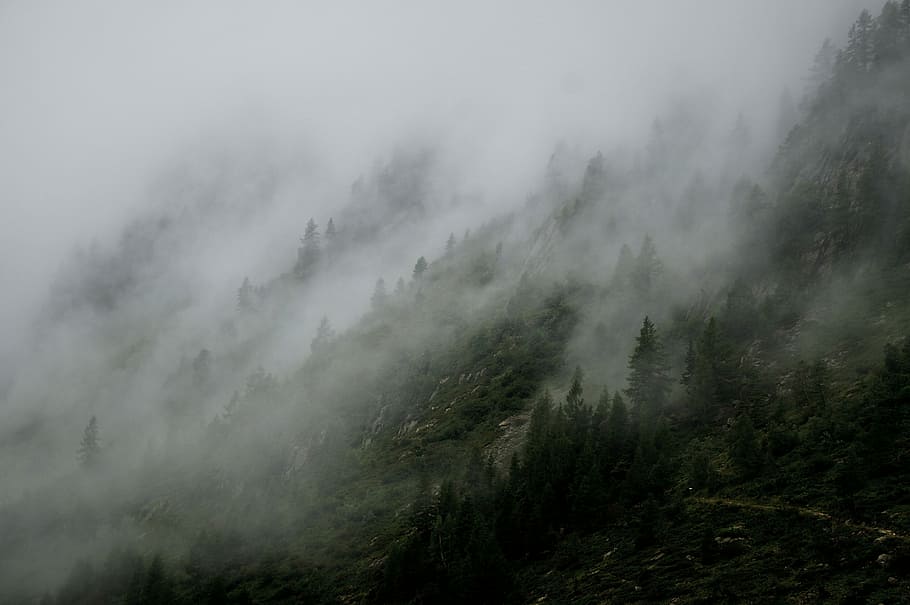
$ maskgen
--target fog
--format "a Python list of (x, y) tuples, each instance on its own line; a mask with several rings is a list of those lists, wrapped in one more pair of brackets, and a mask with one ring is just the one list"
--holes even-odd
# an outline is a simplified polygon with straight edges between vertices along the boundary
[[(549, 3), (456, 4), (403, 2), (384, 8), (366, 3), (273, 3), (256, 7), (242, 3), (142, 6), (107, 3), (3, 3), (0, 59), (3, 192), (3, 275), (15, 275), (14, 296), (3, 301), (2, 326), (18, 324), (64, 256), (76, 243), (108, 236), (140, 205), (147, 182), (168, 163), (177, 162), (187, 147), (214, 139), (214, 148), (242, 144), (245, 136), (273, 140), (287, 155), (306, 156), (337, 197), (380, 155), (415, 138), (431, 141), (455, 156), (461, 188), (481, 187), (488, 197), (487, 210), (527, 192), (527, 177), (542, 166), (557, 140), (566, 140), (589, 151), (643, 134), (672, 95), (707, 94), (730, 123), (741, 110), (761, 124), (767, 123), (785, 86), (799, 93), (802, 78), (821, 40), (854, 19), (861, 1), (813, 1), (798, 2), (579, 3), (561, 10)], [(314, 214), (319, 200), (311, 200), (300, 215)]]
[[(104, 432), (139, 444), (119, 461), (126, 470), (170, 438), (161, 404), (182, 388), (180, 374), (204, 348), (221, 364), (215, 386), (193, 394), (205, 402), (199, 425), (210, 422), (258, 366), (284, 380), (301, 368), (323, 315), (341, 332), (367, 313), (376, 279), (383, 276), (390, 292), (399, 276), (409, 279), (417, 257), (440, 258), (450, 233), (479, 232), (482, 241), (523, 243), (541, 266), (549, 256), (577, 261), (574, 270), (609, 279), (622, 243), (637, 248), (646, 233), (659, 234), (679, 276), (719, 252), (724, 242), (679, 233), (660, 208), (658, 192), (692, 187), (697, 173), (723, 198), (740, 175), (761, 180), (782, 135), (781, 97), (788, 92), (796, 103), (807, 91), (806, 74), (821, 41), (845, 31), (867, 2), (859, 0), (669, 1), (661, 2), (392, 2), (221, 2), (132, 4), (108, 2), (0, 2), (0, 274), (6, 287), (0, 303), (0, 478), (9, 501), (73, 473), (79, 436), (89, 415), (99, 415)], [(645, 163), (657, 118), (671, 127), (678, 115), (698, 127), (698, 141), (679, 130), (668, 136), (689, 146), (644, 186), (630, 186), (615, 208), (622, 233), (600, 247), (588, 243), (597, 233), (576, 233), (563, 254), (533, 252), (550, 245), (536, 231), (563, 198), (579, 190), (588, 160), (600, 151), (618, 173)], [(329, 270), (311, 277), (302, 294), (287, 286), (307, 222), (312, 216), (322, 232), (332, 216), (346, 245)], [(236, 318), (237, 292), (245, 277), (273, 293), (256, 316)], [(740, 116), (748, 125), (748, 146), (728, 142)], [(509, 215), (516, 218), (499, 234), (489, 225)], [(528, 270), (524, 252), (515, 252), (514, 267)], [(567, 185), (553, 195), (555, 167)], [(466, 302), (467, 308), (482, 309), (485, 294)], [(576, 342), (571, 355), (586, 356), (586, 344)], [(566, 270), (557, 259), (544, 273)], [(420, 212), (400, 204), (419, 201)]]

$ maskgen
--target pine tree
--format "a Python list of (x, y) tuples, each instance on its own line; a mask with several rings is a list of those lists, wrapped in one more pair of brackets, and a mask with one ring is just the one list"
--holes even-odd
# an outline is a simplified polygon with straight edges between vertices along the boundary
[(174, 602), (174, 592), (171, 580), (168, 576), (160, 555), (156, 555), (152, 560), (146, 573), (144, 584), (142, 588), (141, 601), (142, 605), (169, 605)]
[(739, 469), (742, 475), (747, 478), (753, 476), (758, 472), (761, 460), (759, 446), (753, 423), (748, 415), (744, 414), (736, 420), (732, 433), (730, 447), (730, 456)]
[(237, 308), (242, 311), (252, 310), (254, 307), (254, 289), (251, 284), (249, 278), (245, 277), (243, 282), (237, 293)]
[(327, 242), (330, 242), (337, 236), (336, 229), (333, 218), (330, 217), (326, 227), (325, 236)]
[(609, 416), (607, 422), (607, 441), (611, 456), (617, 458), (621, 455), (626, 443), (628, 435), (629, 425), (628, 411), (621, 395), (617, 392), (613, 398)]
[(580, 366), (576, 366), (572, 379), (571, 385), (566, 397), (566, 409), (568, 417), (571, 419), (576, 417), (584, 405), (582, 381), (583, 381), (583, 372)]
[(93, 415), (85, 429), (83, 435), (77, 455), (80, 462), (84, 467), (92, 467), (96, 465), (99, 459), (101, 450), (100, 446), (98, 425), (96, 417)]
[(577, 366), (573, 374), (572, 382), (566, 397), (566, 404), (565, 411), (569, 425), (570, 437), (575, 441), (574, 448), (577, 452), (585, 441), (590, 423), (590, 409), (585, 406), (583, 395), (583, 372), (580, 366)]
[(606, 190), (606, 171), (604, 157), (599, 150), (596, 155), (590, 159), (585, 171), (582, 183), (582, 200), (587, 201), (592, 201), (602, 198)]
[(610, 404), (611, 398), (610, 393), (607, 387), (604, 387), (593, 412), (592, 421), (592, 428), (599, 432), (604, 432), (606, 429), (606, 423), (610, 413)]
[(815, 56), (808, 78), (808, 87), (801, 108), (805, 111), (810, 109), (811, 104), (824, 95), (834, 73), (838, 54), (838, 50), (828, 37), (826, 38)]
[(311, 274), (320, 257), (320, 237), (317, 225), (311, 217), (307, 224), (303, 238), (301, 238), (301, 246), (298, 250), (298, 259), (295, 269), (295, 273), (300, 277), (306, 277)]
[(450, 235), (446, 243), (446, 253), (445, 251), (446, 256), (451, 256), (453, 253), (456, 245), (456, 241), (454, 233), (450, 233)]
[(653, 241), (649, 235), (645, 235), (641, 248), (638, 255), (635, 260), (634, 268), (632, 278), (633, 283), (638, 291), (644, 294), (649, 293), (652, 289), (655, 281), (662, 271), (662, 265), (657, 256), (656, 248)]
[(636, 339), (636, 347), (629, 360), (630, 373), (626, 392), (637, 420), (656, 418), (664, 408), (670, 389), (670, 381), (663, 348), (654, 325), (646, 315), (643, 321), (639, 336)]
[(380, 309), (386, 306), (388, 299), (384, 280), (383, 278), (379, 278), (376, 283), (374, 292), (371, 298), (371, 302), (374, 309)]
[(417, 261), (414, 268), (413, 273), (413, 277), (415, 281), (420, 281), (426, 270), (428, 266), (426, 259), (422, 255)]
[(719, 374), (720, 355), (716, 322), (712, 316), (698, 341), (695, 351), (691, 376), (686, 389), (690, 405), (701, 422), (709, 421), (714, 412), (717, 402), (719, 386)]
[(845, 51), (845, 58), (848, 64), (857, 72), (865, 72), (870, 70), (874, 63), (874, 44), (875, 22), (868, 10), (864, 9), (850, 30)]
[(901, 55), (901, 47), (903, 35), (900, 8), (895, 1), (885, 2), (873, 33), (873, 54), (877, 66), (883, 66), (897, 61)]
[(696, 354), (693, 339), (690, 337), (688, 341), (684, 362), (684, 369), (681, 378), (680, 383), (686, 387), (686, 392), (689, 393), (692, 380), (695, 370)]
[(404, 295), (406, 288), (405, 283), (402, 277), (399, 277), (396, 283), (394, 293), (396, 297), (400, 297)]

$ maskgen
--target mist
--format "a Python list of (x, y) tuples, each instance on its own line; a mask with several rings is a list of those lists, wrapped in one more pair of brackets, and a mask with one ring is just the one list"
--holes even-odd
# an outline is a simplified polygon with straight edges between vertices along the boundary
[[(125, 501), (135, 486), (128, 477), (153, 452), (171, 448), (190, 467), (215, 455), (195, 438), (224, 415), (232, 396), (255, 401), (263, 374), (276, 381), (280, 411), (237, 439), (253, 452), (291, 419), (308, 427), (294, 454), (334, 421), (329, 402), (352, 397), (354, 380), (459, 330), (416, 325), (395, 350), (364, 345), (303, 395), (296, 393), (324, 316), (338, 334), (369, 319), (376, 281), (382, 277), (390, 293), (401, 276), (412, 294), (414, 262), (421, 257), (444, 268), (449, 233), (480, 259), (504, 242), (499, 283), (455, 296), (466, 324), (482, 323), (488, 305), (499, 305), (524, 273), (543, 283), (569, 274), (612, 280), (624, 244), (636, 250), (646, 235), (658, 238), (672, 277), (650, 303), (590, 303), (618, 324), (610, 342), (630, 341), (641, 311), (668, 317), (666, 302), (699, 295), (693, 276), (717, 270), (736, 235), (713, 236), (727, 216), (730, 192), (742, 176), (761, 182), (794, 117), (782, 115), (784, 97), (795, 107), (808, 92), (807, 71), (824, 39), (845, 31), (868, 1), (858, 0), (622, 2), (463, 2), (161, 3), (142, 6), (108, 2), (5, 2), (0, 5), (0, 269), (6, 287), (0, 305), (0, 505), (74, 479), (80, 432), (93, 415), (121, 453), (108, 481), (110, 501)], [(324, 237), (329, 218), (338, 226), (337, 247), (327, 269), (294, 283), (298, 247), (311, 217)], [(58, 545), (59, 563), (30, 577), (36, 586), (58, 584), (81, 548), (63, 539), (17, 557), (15, 569), (28, 573)], [(615, 187), (608, 209), (579, 209), (587, 219), (557, 242), (560, 203), (587, 196), (599, 178)], [(712, 213), (681, 230), (682, 211), (666, 211), (684, 190)], [(180, 431), (162, 403), (200, 401)], [(238, 290), (247, 277), (258, 293), (255, 313), (238, 313)], [(131, 526), (96, 537), (92, 555), (141, 531)], [(568, 345), (569, 364), (600, 355), (578, 335)], [(621, 382), (625, 359), (605, 360), (604, 384)], [(657, 133), (665, 133), (668, 149), (655, 161)], [(372, 412), (386, 424), (390, 415), (379, 401)], [(210, 361), (213, 368), (204, 380), (191, 377)], [(604, 162), (603, 174), (591, 175), (597, 153)], [(747, 144), (736, 138), (738, 124), (747, 124)]]

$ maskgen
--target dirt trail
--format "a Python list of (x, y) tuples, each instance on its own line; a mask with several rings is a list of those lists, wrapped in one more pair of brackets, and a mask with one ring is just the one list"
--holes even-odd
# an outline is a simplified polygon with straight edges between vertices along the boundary
[(826, 512), (809, 507), (805, 507), (780, 503), (772, 503), (724, 498), (693, 497), (689, 500), (702, 504), (714, 506), (724, 506), (754, 510), (776, 512), (790, 512), (809, 517), (825, 520), (842, 525), (880, 534), (880, 536), (910, 542), (910, 536), (904, 535), (887, 528), (860, 523), (846, 519), (839, 519)]

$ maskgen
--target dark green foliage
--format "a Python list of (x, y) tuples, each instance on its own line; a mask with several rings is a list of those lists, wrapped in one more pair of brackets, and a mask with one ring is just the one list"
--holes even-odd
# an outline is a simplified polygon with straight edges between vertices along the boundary
[(440, 487), (438, 495), (424, 508), (414, 512), (414, 524), (408, 536), (394, 544), (383, 568), (382, 579), (377, 596), (383, 602), (410, 602), (417, 600), (445, 603), (460, 603), (466, 600), (481, 603), (499, 603), (510, 588), (510, 577), (507, 564), (500, 551), (491, 526), (490, 496), (476, 486), (461, 494), (453, 483), (447, 482)]
[(175, 595), (172, 581), (169, 577), (165, 569), (163, 561), (160, 555), (155, 555), (152, 559), (145, 573), (145, 578), (140, 593), (139, 599), (136, 605), (169, 605), (173, 603), (175, 599)]
[[(882, 364), (854, 353), (852, 345), (874, 349), (905, 327), (903, 265), (910, 257), (910, 180), (905, 173), (906, 59), (910, 45), (910, 0), (888, 3), (877, 20), (864, 12), (839, 58), (830, 42), (820, 50), (802, 124), (790, 131), (768, 183), (739, 182), (733, 190), (732, 213), (751, 233), (738, 236), (750, 260), (725, 264), (705, 297), (660, 335), (646, 316), (629, 362), (627, 398), (604, 389), (593, 410), (584, 397), (585, 374), (564, 375), (565, 349), (580, 316), (598, 312), (578, 304), (579, 290), (628, 297), (657, 315), (662, 271), (654, 241), (646, 237), (637, 257), (624, 245), (610, 287), (572, 284), (548, 288), (530, 270), (513, 290), (506, 289), (506, 262), (494, 240), (479, 234), (456, 249), (450, 236), (445, 259), (431, 265), (421, 256), (414, 268), (414, 285), (397, 287), (356, 330), (336, 337), (325, 321), (298, 382), (285, 385), (262, 370), (253, 374), (213, 433), (226, 452), (241, 445), (275, 398), (325, 405), (325, 433), (293, 425), (295, 447), (305, 443), (313, 476), (303, 480), (288, 472), (288, 449), (270, 443), (231, 463), (215, 514), (200, 523), (244, 526), (245, 534), (201, 530), (185, 554), (166, 559), (123, 554), (102, 566), (79, 562), (57, 596), (57, 603), (532, 602), (773, 602), (900, 602), (905, 592), (910, 496), (910, 343), (888, 345)], [(816, 342), (818, 316), (852, 288), (818, 289), (831, 276), (870, 267), (888, 295), (868, 296), (878, 307), (843, 313), (859, 327), (849, 341), (829, 325), (822, 326), (830, 341)], [(611, 193), (601, 155), (590, 161), (577, 198), (559, 215), (565, 224)], [(532, 404), (526, 436), (519, 434), (508, 469), (492, 461), (500, 435), (510, 433)], [(297, 273), (303, 277), (318, 264), (318, 230), (311, 220), (299, 254)], [(603, 359), (623, 352), (610, 341), (610, 320), (597, 315), (587, 324), (600, 342)], [(483, 314), (470, 314), (459, 307), (480, 293), (496, 300)], [(684, 396), (672, 397), (668, 358), (680, 361)], [(693, 209), (706, 193), (696, 178), (683, 198)], [(568, 391), (560, 404), (541, 391), (547, 380)], [(616, 381), (590, 362), (588, 382)], [(654, 146), (655, 166), (665, 166), (668, 155)], [(5, 538), (19, 521), (0, 518)], [(424, 330), (418, 345), (399, 335)], [(265, 519), (253, 519), (261, 501), (267, 502)], [(889, 554), (889, 569), (876, 562), (880, 554)], [(770, 241), (769, 252), (747, 250)], [(393, 350), (391, 361), (372, 352)], [(283, 549), (305, 551), (307, 559)]]
[(636, 347), (629, 360), (629, 385), (626, 391), (636, 420), (640, 422), (652, 422), (664, 409), (670, 389), (670, 380), (663, 347), (654, 324), (645, 316), (639, 335), (636, 340)]
[(858, 413), (860, 424), (862, 428), (866, 454), (871, 465), (871, 471), (877, 475), (896, 472), (907, 468), (910, 452), (910, 339), (901, 347), (891, 344), (886, 346), (883, 366), (872, 377)]
[(698, 339), (690, 343), (685, 360), (686, 367), (681, 381), (685, 387), (687, 404), (695, 419), (702, 425), (713, 422), (721, 410), (729, 407), (731, 403), (743, 395), (743, 383), (750, 377), (733, 365), (731, 348), (725, 334), (720, 328), (717, 321), (712, 317), (708, 321)]
[(750, 478), (759, 473), (762, 459), (760, 447), (754, 426), (749, 416), (745, 414), (736, 419), (730, 439), (730, 455), (742, 476)]

